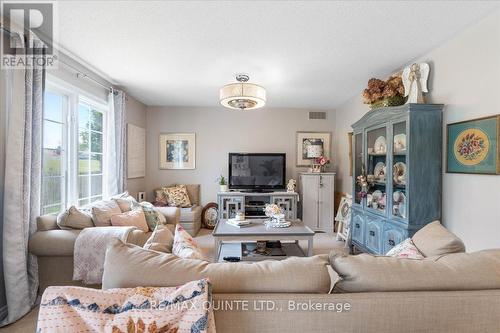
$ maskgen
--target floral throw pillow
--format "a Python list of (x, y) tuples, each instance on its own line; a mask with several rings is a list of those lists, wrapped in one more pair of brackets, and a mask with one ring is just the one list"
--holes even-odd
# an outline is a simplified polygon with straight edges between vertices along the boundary
[(140, 203), (139, 204), (139, 205), (142, 209), (144, 213), (149, 230), (152, 231), (156, 228), (157, 225), (161, 225), (166, 224), (166, 220), (162, 214), (162, 213), (157, 211), (151, 203), (145, 201)]
[(424, 257), (414, 244), (410, 237), (394, 247), (389, 251), (387, 252), (386, 256), (389, 256), (398, 258), (419, 259), (423, 259)]
[(167, 201), (168, 206), (183, 207), (190, 207), (191, 203), (188, 195), (186, 186), (184, 185), (180, 185), (173, 187), (165, 188), (164, 191), (166, 195)]
[(181, 258), (188, 259), (199, 259), (204, 260), (203, 256), (200, 249), (194, 240), (184, 228), (179, 224), (176, 225), (173, 247), (172, 252), (173, 254)]
[(155, 200), (154, 205), (157, 206), (167, 206), (168, 204), (167, 200), (167, 196), (165, 192), (166, 187), (155, 190)]

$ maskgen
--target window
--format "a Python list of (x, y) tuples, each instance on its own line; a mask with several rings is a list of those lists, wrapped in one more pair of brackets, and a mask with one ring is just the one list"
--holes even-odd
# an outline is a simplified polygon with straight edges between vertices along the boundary
[(60, 212), (71, 205), (82, 206), (102, 199), (104, 188), (104, 163), (106, 104), (79, 93), (76, 89), (48, 83), (44, 97), (43, 137), (41, 213), (47, 214)]
[(42, 160), (43, 164), (42, 171), (42, 214), (54, 213), (61, 211), (66, 204), (65, 196), (66, 190), (66, 172), (65, 168), (67, 151), (66, 147), (65, 132), (67, 128), (66, 117), (66, 111), (67, 101), (65, 96), (52, 92), (47, 91), (45, 94), (45, 102), (43, 118), (43, 147)]

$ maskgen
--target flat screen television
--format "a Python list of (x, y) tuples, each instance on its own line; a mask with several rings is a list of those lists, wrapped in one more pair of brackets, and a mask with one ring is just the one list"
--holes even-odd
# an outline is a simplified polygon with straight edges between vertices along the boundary
[(284, 189), (286, 186), (286, 153), (229, 153), (229, 188), (234, 189), (254, 191), (264, 191)]

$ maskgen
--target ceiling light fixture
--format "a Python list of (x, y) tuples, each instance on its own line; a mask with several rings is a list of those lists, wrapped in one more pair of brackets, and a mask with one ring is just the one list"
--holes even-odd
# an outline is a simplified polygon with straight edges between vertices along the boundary
[(263, 107), (266, 103), (266, 90), (262, 87), (258, 85), (250, 83), (246, 83), (249, 81), (249, 76), (245, 74), (239, 74), (235, 76), (238, 83), (233, 83), (226, 85), (220, 89), (220, 104), (227, 108), (239, 110), (251, 110)]

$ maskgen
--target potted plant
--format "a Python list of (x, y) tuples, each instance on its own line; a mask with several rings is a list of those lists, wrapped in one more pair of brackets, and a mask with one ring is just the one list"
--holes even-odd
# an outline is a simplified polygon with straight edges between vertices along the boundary
[(220, 175), (220, 176), (217, 180), (220, 186), (220, 192), (228, 192), (228, 187), (226, 178), (222, 175)]

